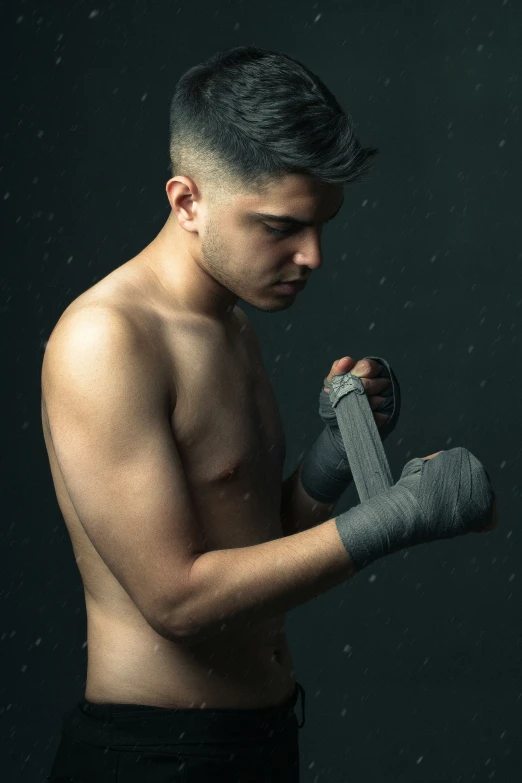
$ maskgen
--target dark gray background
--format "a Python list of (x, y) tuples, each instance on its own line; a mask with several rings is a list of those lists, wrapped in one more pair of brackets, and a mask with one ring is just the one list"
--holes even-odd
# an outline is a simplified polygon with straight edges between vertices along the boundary
[[(6, 371), (2, 385), (5, 438), (2, 451), (1, 720), (3, 781), (44, 781), (58, 743), (62, 712), (83, 696), (86, 668), (86, 629), (82, 586), (52, 486), (40, 421), (40, 373), (44, 344), (64, 308), (84, 290), (141, 250), (159, 231), (167, 217), (168, 105), (178, 77), (216, 51), (247, 43), (285, 51), (320, 75), (355, 121), (361, 144), (381, 149), (372, 181), (347, 190), (342, 214), (324, 232), (324, 263), (289, 310), (271, 315), (244, 306), (256, 328), (287, 431), (286, 477), (323, 428), (317, 413), (319, 391), (334, 359), (379, 354), (393, 365), (404, 393), (401, 421), (385, 445), (395, 481), (407, 459), (460, 445), (470, 449), (486, 466), (498, 496), (499, 526), (494, 532), (418, 546), (376, 562), (353, 579), (288, 615), (287, 628), (298, 680), (306, 688), (306, 725), (299, 734), (303, 782), (517, 782), (521, 773), (520, 412), (521, 226), (521, 3), (508, 0), (405, 2), (382, 0), (303, 2), (53, 2), (18, 2), (4, 8), (1, 159), (3, 240), (1, 317)], [(337, 506), (338, 513), (358, 502), (353, 486)]]

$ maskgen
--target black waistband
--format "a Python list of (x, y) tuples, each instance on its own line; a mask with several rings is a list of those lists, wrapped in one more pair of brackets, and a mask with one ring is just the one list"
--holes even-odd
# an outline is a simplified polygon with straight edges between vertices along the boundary
[(302, 694), (303, 726), (304, 722), (304, 689), (297, 681), (293, 692), (284, 703), (273, 707), (249, 709), (221, 708), (167, 708), (137, 704), (95, 703), (82, 699), (63, 717), (62, 728), (64, 733), (83, 742), (104, 747), (130, 747), (172, 744), (189, 746), (199, 744), (203, 741), (210, 743), (228, 743), (267, 740), (288, 727), (299, 695)]

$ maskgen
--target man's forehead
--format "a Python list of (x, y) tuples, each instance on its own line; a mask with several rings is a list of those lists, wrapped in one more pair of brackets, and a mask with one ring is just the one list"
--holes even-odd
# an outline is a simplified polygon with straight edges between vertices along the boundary
[(313, 211), (323, 205), (327, 209), (342, 202), (344, 189), (342, 185), (336, 185), (314, 182), (306, 177), (291, 176), (268, 185), (263, 193), (243, 194), (237, 198), (237, 206), (241, 209), (256, 211), (268, 211), (276, 209), (295, 210), (306, 212)]

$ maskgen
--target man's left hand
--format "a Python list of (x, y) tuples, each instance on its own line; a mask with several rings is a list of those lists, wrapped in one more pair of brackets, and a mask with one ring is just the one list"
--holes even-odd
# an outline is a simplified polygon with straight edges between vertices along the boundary
[[(385, 398), (378, 395), (391, 384), (390, 378), (377, 378), (382, 369), (382, 365), (374, 360), (368, 359), (361, 360), (356, 363), (352, 358), (348, 356), (335, 361), (332, 365), (330, 372), (325, 380), (329, 381), (335, 375), (340, 375), (350, 372), (354, 375), (360, 378), (365, 390), (371, 409), (377, 407)], [(378, 412), (373, 412), (374, 418), (378, 428), (390, 417), (386, 414)], [(329, 392), (329, 387), (325, 386), (324, 390)]]

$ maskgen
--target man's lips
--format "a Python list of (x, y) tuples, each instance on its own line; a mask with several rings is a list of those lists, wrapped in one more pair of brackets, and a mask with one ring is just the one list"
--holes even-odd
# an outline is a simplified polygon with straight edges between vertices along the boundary
[(288, 285), (295, 289), (296, 290), (302, 290), (306, 286), (307, 282), (306, 280), (295, 280), (291, 281), (283, 281), (277, 285)]

